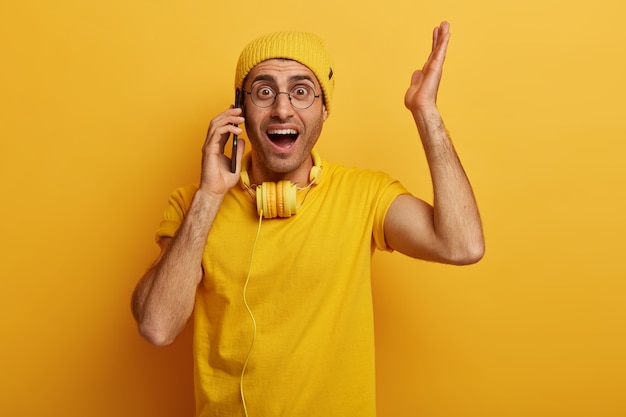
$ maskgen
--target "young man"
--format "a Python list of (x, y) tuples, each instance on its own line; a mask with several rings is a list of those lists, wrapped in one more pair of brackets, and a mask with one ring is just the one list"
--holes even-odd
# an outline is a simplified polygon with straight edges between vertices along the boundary
[[(346, 168), (320, 159), (314, 148), (330, 111), (335, 78), (331, 61), (320, 39), (308, 33), (282, 32), (267, 35), (249, 44), (242, 52), (237, 67), (235, 85), (243, 97), (243, 109), (232, 107), (212, 119), (203, 150), (201, 182), (174, 192), (158, 232), (161, 254), (141, 280), (133, 295), (133, 312), (142, 335), (155, 346), (171, 344), (194, 312), (195, 386), (198, 416), (375, 416), (374, 341), (370, 278), (371, 255), (375, 249), (395, 250), (415, 258), (454, 264), (476, 263), (483, 255), (484, 243), (480, 218), (471, 187), (448, 136), (435, 102), (449, 38), (449, 24), (444, 22), (434, 30), (432, 51), (424, 67), (414, 73), (404, 101), (414, 118), (430, 167), (434, 192), (433, 206), (409, 194), (400, 184), (384, 174)], [(241, 134), (244, 122), (251, 146), (250, 156), (243, 160), (244, 142), (240, 139), (235, 173), (223, 150), (231, 134)]]

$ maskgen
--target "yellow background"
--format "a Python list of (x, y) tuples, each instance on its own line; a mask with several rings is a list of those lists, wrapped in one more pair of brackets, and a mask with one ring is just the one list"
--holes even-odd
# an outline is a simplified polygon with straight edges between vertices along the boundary
[(189, 330), (171, 348), (154, 349), (137, 336), (128, 306), (133, 286), (158, 251), (152, 239), (170, 190), (198, 178), (200, 149), (209, 120), (231, 103), (235, 59), (250, 38), (275, 29), (310, 29), (325, 38), (336, 62), (337, 85), (333, 107), (319, 147), (324, 158), (390, 172), (423, 199), (432, 198), (427, 169), (412, 120), (401, 101), (412, 71), (421, 66), (429, 51), (431, 28), (444, 18), (452, 22), (452, 36), (439, 103), (480, 203), (487, 240), (487, 255), (479, 265), (460, 268), (413, 261), (396, 254), (376, 254), (374, 279), (380, 416), (561, 416), (626, 416), (626, 320), (624, 248), (625, 219), (626, 85), (626, 8), (620, 0), (577, 2), (550, 0), (415, 1), (324, 0), (312, 3), (246, 0), (236, 1), (21, 0), (0, 2), (0, 160), (2, 237), (0, 271), (0, 416), (191, 416), (193, 408)]

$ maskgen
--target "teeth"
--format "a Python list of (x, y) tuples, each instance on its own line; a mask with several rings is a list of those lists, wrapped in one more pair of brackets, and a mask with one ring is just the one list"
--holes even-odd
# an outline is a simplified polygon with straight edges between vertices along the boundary
[(293, 129), (274, 129), (268, 131), (268, 134), (273, 135), (297, 135), (297, 131)]

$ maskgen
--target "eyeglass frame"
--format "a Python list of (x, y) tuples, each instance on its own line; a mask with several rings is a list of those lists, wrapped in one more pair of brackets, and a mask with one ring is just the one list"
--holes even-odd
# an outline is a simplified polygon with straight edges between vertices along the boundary
[(289, 100), (290, 104), (294, 109), (301, 110), (306, 110), (310, 108), (314, 104), (316, 99), (321, 97), (321, 93), (316, 95), (315, 92), (315, 88), (313, 88), (313, 99), (310, 104), (306, 107), (296, 107), (293, 102), (290, 92), (282, 91), (274, 91), (274, 89), (268, 86), (263, 87), (268, 88), (275, 93), (272, 103), (266, 106), (261, 106), (256, 103), (252, 97), (252, 91), (248, 91), (242, 87), (241, 90), (244, 94), (250, 95), (250, 100), (253, 104), (259, 108), (269, 108), (275, 105), (277, 99), (280, 94), (286, 94)]

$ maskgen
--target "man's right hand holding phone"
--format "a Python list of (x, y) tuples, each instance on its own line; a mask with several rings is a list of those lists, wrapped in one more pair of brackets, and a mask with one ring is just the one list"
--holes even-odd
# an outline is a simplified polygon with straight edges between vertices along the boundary
[(240, 176), (240, 165), (245, 147), (245, 141), (239, 138), (236, 148), (236, 155), (232, 155), (236, 166), (235, 172), (231, 171), (233, 166), (231, 159), (224, 155), (225, 146), (231, 134), (238, 135), (244, 130), (237, 126), (244, 122), (241, 108), (233, 107), (221, 113), (211, 120), (204, 145), (202, 151), (202, 168), (200, 186), (200, 190), (211, 195), (225, 195), (229, 189), (238, 183)]

